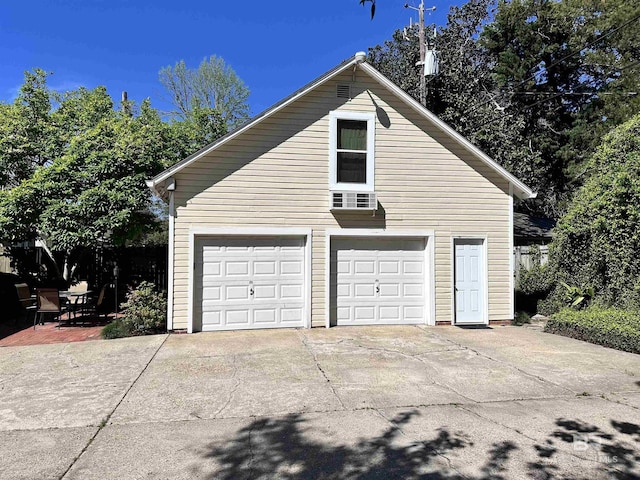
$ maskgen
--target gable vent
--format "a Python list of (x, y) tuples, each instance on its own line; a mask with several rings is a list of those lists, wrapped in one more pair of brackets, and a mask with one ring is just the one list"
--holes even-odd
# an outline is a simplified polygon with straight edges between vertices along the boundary
[(350, 99), (351, 97), (351, 86), (348, 84), (338, 84), (336, 94), (338, 98), (343, 98)]
[(331, 210), (377, 210), (377, 198), (375, 193), (349, 192), (331, 192)]

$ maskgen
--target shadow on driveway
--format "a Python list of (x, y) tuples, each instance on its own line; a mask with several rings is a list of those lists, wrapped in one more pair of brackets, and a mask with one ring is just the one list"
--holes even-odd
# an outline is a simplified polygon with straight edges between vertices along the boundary
[[(213, 459), (219, 466), (219, 471), (207, 478), (229, 480), (243, 478), (283, 478), (418, 479), (483, 479), (506, 480), (515, 475), (506, 465), (515, 452), (526, 449), (533, 460), (520, 465), (521, 471), (527, 478), (538, 480), (560, 478), (591, 480), (595, 478), (630, 479), (640, 478), (635, 468), (640, 460), (640, 426), (625, 421), (609, 420), (616, 434), (606, 433), (596, 426), (576, 420), (560, 418), (555, 420), (556, 429), (548, 434), (544, 442), (520, 446), (510, 440), (494, 443), (484, 452), (475, 452), (483, 459), (475, 476), (457, 471), (448, 458), (465, 449), (474, 449), (474, 444), (464, 432), (438, 428), (432, 438), (417, 442), (407, 440), (402, 443), (403, 429), (414, 416), (421, 415), (417, 410), (409, 410), (389, 419), (390, 427), (377, 438), (361, 440), (350, 446), (339, 446), (307, 438), (304, 418), (297, 413), (278, 419), (257, 419), (237, 432), (234, 440), (223, 447), (212, 442), (204, 458)], [(588, 464), (598, 475), (570, 472), (568, 478), (564, 461), (571, 457), (578, 461), (591, 460)], [(562, 453), (565, 458), (557, 458)]]

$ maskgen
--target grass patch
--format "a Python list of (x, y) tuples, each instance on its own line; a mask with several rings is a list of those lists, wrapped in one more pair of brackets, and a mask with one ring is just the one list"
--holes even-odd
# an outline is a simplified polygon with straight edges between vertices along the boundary
[(564, 309), (553, 315), (546, 325), (544, 331), (562, 335), (616, 349), (633, 353), (640, 353), (640, 312), (613, 308), (590, 307), (584, 310)]

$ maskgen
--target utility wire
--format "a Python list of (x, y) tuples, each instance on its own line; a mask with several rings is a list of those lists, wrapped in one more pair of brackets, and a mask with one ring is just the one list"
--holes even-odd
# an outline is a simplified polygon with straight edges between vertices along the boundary
[[(573, 92), (562, 92), (558, 93), (552, 92), (537, 92), (541, 94), (550, 94), (554, 96), (542, 99), (532, 104), (523, 106), (513, 113), (508, 114), (505, 116), (499, 116), (484, 122), (476, 127), (478, 130), (486, 125), (499, 121), (510, 116), (516, 115), (542, 103), (550, 101), (560, 97), (573, 94)], [(604, 94), (609, 95), (614, 95), (623, 93), (629, 96), (637, 95), (640, 92), (597, 92), (595, 93), (583, 93), (588, 95), (599, 96)], [(640, 64), (640, 59), (639, 61), (633, 62), (619, 69), (620, 72), (637, 65)], [(515, 94), (526, 93), (528, 92), (511, 92)], [(478, 109), (473, 109), (471, 113), (475, 112)], [(581, 93), (574, 93), (577, 95)], [(490, 103), (489, 101), (484, 104)]]
[[(640, 19), (640, 14), (638, 15), (612, 30), (606, 33), (601, 35), (596, 39), (579, 49), (567, 55), (545, 67), (544, 70), (548, 72), (552, 68), (567, 59), (579, 54), (584, 50), (594, 45), (603, 39), (615, 33), (623, 28)], [(495, 100), (491, 98), (472, 109), (462, 113), (464, 114), (472, 113), (485, 105)], [(535, 73), (514, 86), (515, 88), (519, 87), (531, 80), (536, 78), (539, 73)]]

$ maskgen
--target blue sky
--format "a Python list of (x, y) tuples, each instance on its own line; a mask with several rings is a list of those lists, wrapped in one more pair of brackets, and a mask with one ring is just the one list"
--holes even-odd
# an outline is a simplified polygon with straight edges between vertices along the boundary
[[(158, 80), (158, 70), (183, 58), (189, 67), (196, 67), (202, 59), (213, 54), (223, 58), (243, 80), (252, 92), (249, 101), (252, 114), (258, 113), (352, 55), (389, 39), (394, 31), (406, 25), (414, 12), (404, 8), (405, 0), (378, 0), (376, 16), (370, 21), (369, 5), (363, 8), (357, 0), (330, 0), (311, 2), (298, 0), (264, 1), (247, 0), (243, 2), (182, 0), (36, 0), (28, 2), (7, 0), (0, 4), (0, 101), (11, 101), (22, 82), (24, 71), (37, 67), (54, 73), (49, 82), (51, 88), (68, 91), (81, 85), (89, 88), (105, 85), (111, 95), (118, 101), (122, 90), (128, 91), (130, 99), (137, 101), (150, 97), (154, 106), (162, 110), (169, 107), (162, 99), (163, 89)], [(437, 6), (436, 12), (427, 17), (427, 22), (444, 24), (450, 4), (434, 0), (424, 6)], [(417, 5), (417, 0), (408, 0), (410, 4)]]

